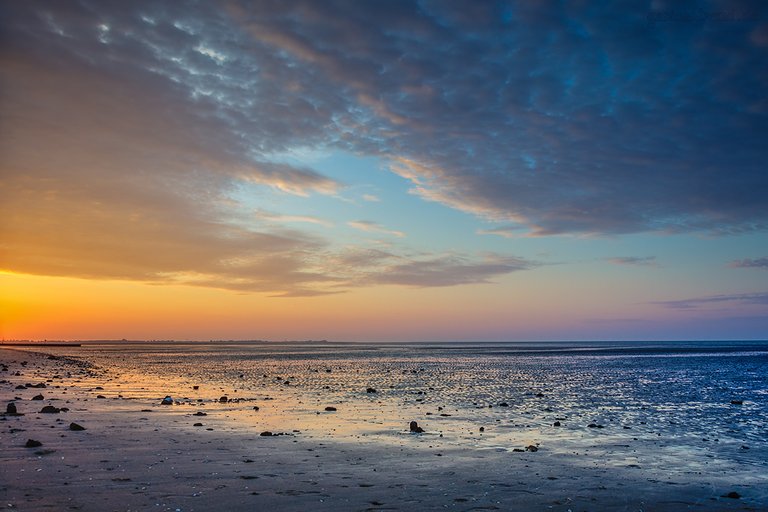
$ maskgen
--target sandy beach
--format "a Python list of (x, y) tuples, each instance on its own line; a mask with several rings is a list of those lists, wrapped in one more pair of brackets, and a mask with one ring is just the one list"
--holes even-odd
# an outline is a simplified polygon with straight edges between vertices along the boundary
[[(161, 405), (162, 395), (149, 399), (134, 399), (117, 376), (83, 361), (28, 351), (0, 349), (0, 389), (3, 412), (11, 402), (18, 412), (0, 417), (1, 470), (0, 491), (3, 507), (18, 510), (74, 510), (93, 511), (320, 510), (532, 510), (581, 511), (765, 510), (768, 506), (764, 475), (745, 478), (734, 488), (732, 475), (719, 471), (714, 463), (710, 471), (693, 470), (660, 475), (653, 465), (631, 457), (631, 447), (617, 446), (588, 454), (552, 449), (544, 437), (537, 445), (479, 448), (471, 443), (444, 442), (441, 435), (427, 427), (425, 433), (411, 433), (406, 421), (388, 444), (375, 437), (323, 435), (298, 429), (288, 420), (259, 420), (243, 421), (238, 412), (256, 417), (252, 402), (244, 401), (221, 402), (213, 399), (193, 399), (190, 388), (171, 389), (182, 384), (169, 380), (167, 393), (175, 397), (173, 405)], [(41, 413), (45, 406), (52, 406), (60, 412)], [(27, 447), (29, 439), (41, 445)], [(419, 416), (420, 425), (431, 425)], [(268, 428), (274, 435), (260, 435)], [(72, 430), (74, 423), (85, 430)]]

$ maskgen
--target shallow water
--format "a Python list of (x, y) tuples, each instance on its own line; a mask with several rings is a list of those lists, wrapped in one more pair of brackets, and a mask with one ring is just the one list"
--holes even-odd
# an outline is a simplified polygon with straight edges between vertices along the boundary
[[(507, 451), (537, 444), (541, 451), (578, 453), (593, 457), (596, 465), (658, 469), (659, 478), (670, 479), (705, 473), (727, 474), (740, 481), (766, 479), (768, 464), (768, 343), (631, 343), (555, 344), (374, 345), (342, 344), (87, 344), (80, 348), (50, 348), (49, 352), (86, 359), (109, 370), (112, 380), (102, 383), (106, 394), (155, 403), (169, 393), (189, 413), (204, 409), (211, 419), (222, 416), (231, 419), (226, 428), (264, 430), (334, 440), (398, 445), (421, 443), (444, 451), (458, 446), (487, 450)], [(427, 434), (413, 437), (407, 430), (408, 421), (417, 420)], [(220, 404), (221, 394), (233, 400)], [(327, 406), (337, 407), (335, 412), (324, 411)]]

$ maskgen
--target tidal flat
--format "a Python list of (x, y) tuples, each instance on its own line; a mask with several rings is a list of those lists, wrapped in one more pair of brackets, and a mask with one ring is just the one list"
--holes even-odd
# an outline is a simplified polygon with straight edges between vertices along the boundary
[[(0, 489), (4, 506), (21, 510), (275, 510), (629, 510), (767, 510), (768, 498), (768, 345), (757, 342), (708, 342), (702, 343), (458, 344), (210, 343), (89, 343), (80, 347), (0, 348), (2, 475)], [(413, 420), (423, 432), (411, 431)], [(48, 405), (59, 412), (40, 412)]]

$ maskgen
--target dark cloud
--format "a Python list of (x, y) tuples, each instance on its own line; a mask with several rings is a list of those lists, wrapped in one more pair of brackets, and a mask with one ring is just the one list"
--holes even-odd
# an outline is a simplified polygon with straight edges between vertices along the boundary
[(418, 287), (429, 287), (452, 286), (466, 284), (488, 283), (490, 279), (510, 273), (535, 267), (536, 263), (519, 258), (489, 255), (479, 261), (460, 255), (448, 255), (421, 259), (414, 259), (403, 261), (398, 261), (383, 267), (376, 273), (367, 277), (367, 281), (376, 284), (394, 284)]
[(706, 297), (677, 300), (652, 302), (673, 309), (681, 309), (685, 310), (702, 309), (710, 306), (717, 305), (735, 307), (750, 305), (768, 306), (768, 292), (759, 292), (755, 293), (729, 294), (714, 295)]
[(729, 267), (734, 268), (751, 268), (768, 269), (768, 257), (762, 257), (764, 258), (745, 259), (733, 261), (729, 264)]
[[(68, 2), (3, 2), (0, 6), (1, 111), (3, 127), (0, 145), (3, 248), (6, 268), (25, 272), (223, 283), (225, 287), (300, 293), (350, 279), (319, 272), (318, 254), (330, 250), (323, 242), (295, 232), (274, 232), (247, 225), (230, 196), (242, 183), (253, 182), (294, 194), (333, 193), (342, 185), (313, 170), (274, 162), (269, 156), (299, 147), (331, 148), (384, 158), (423, 197), (503, 223), (497, 235), (520, 229), (534, 234), (581, 233), (615, 234), (647, 231), (741, 233), (768, 227), (765, 135), (768, 131), (768, 53), (765, 46), (766, 4), (744, 3), (751, 15), (734, 20), (650, 21), (648, 4), (571, 4), (555, 7), (544, 3), (280, 1), (246, 2), (120, 2), (83, 0)], [(435, 258), (393, 265), (391, 274), (374, 281), (440, 285), (476, 282), (526, 266), (512, 261), (483, 262)]]
[(647, 257), (614, 257), (606, 258), (606, 262), (607, 261), (613, 264), (620, 265), (648, 266), (657, 266), (656, 257), (654, 256), (649, 256)]

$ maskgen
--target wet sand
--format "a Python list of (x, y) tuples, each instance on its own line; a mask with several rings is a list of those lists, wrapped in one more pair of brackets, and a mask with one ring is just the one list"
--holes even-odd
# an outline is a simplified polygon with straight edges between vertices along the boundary
[[(184, 401), (162, 406), (160, 394), (152, 399), (123, 396), (120, 381), (107, 371), (79, 361), (19, 350), (0, 349), (0, 413), (12, 402), (20, 415), (0, 415), (0, 498), (4, 507), (20, 510), (149, 510), (192, 511), (221, 510), (268, 510), (272, 512), (302, 510), (523, 510), (588, 511), (766, 510), (768, 505), (762, 474), (734, 486), (732, 476), (716, 471), (693, 471), (664, 474), (629, 459), (630, 449), (622, 446), (589, 455), (550, 448), (545, 440), (529, 451), (479, 448), (471, 443), (443, 443), (437, 432), (410, 433), (406, 421), (388, 444), (377, 438), (320, 435), (270, 423), (274, 436), (263, 436), (257, 420), (246, 422), (233, 410), (251, 411), (254, 404)], [(57, 413), (40, 413), (43, 406), (67, 409)], [(81, 431), (69, 430), (73, 421), (86, 429)], [(26, 448), (29, 439), (41, 442), (41, 446)], [(186, 391), (169, 389), (169, 394), (182, 396)]]

